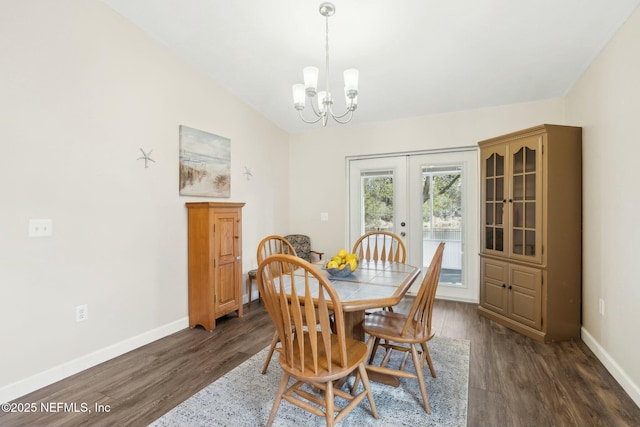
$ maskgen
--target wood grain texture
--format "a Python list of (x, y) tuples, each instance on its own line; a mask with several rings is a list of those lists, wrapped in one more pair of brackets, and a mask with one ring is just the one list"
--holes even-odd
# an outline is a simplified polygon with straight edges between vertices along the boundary
[[(435, 302), (433, 325), (437, 335), (471, 340), (468, 426), (640, 426), (640, 410), (582, 341), (577, 340), (546, 344), (540, 343), (476, 314), (477, 305), (439, 300)], [(23, 403), (79, 402), (110, 404), (110, 413), (39, 413), (24, 414), (0, 413), (0, 426), (79, 426), (110, 425), (145, 426), (247, 359), (270, 343), (274, 329), (262, 304), (254, 304), (241, 319), (235, 313), (219, 319), (216, 329), (212, 333), (200, 328), (186, 329), (15, 400)], [(413, 297), (407, 296), (395, 311), (408, 312)]]

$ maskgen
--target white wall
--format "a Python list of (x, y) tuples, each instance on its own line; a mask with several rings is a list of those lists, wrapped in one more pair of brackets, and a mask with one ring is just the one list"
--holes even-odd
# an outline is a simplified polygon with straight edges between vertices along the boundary
[[(608, 44), (567, 96), (566, 107), (568, 120), (583, 127), (583, 339), (640, 406), (640, 344), (636, 327), (640, 319), (640, 281), (636, 267), (640, 234), (638, 219), (640, 170), (638, 162), (640, 158), (640, 58), (640, 8), (629, 19)], [(605, 301), (605, 315), (601, 316), (598, 310), (599, 298)]]
[[(474, 146), (481, 140), (545, 123), (565, 124), (564, 113), (564, 102), (559, 99), (506, 106), (431, 116), (413, 118), (368, 124), (325, 128), (291, 136), (291, 230), (311, 235), (314, 249), (331, 253), (351, 244), (346, 239), (347, 233), (346, 156), (425, 150), (469, 146)], [(329, 222), (320, 222), (320, 212), (329, 212)], [(480, 248), (469, 248), (478, 253)], [(366, 108), (364, 103), (358, 108)]]
[[(178, 197), (178, 126), (182, 124), (230, 138), (232, 149), (231, 198), (218, 201), (244, 201), (244, 271), (255, 266), (255, 249), (262, 236), (289, 228), (288, 211), (276, 208), (288, 205), (288, 169), (289, 143), (287, 134), (172, 54), (97, 0), (29, 0), (3, 3), (0, 24), (0, 310), (0, 402), (6, 401), (68, 374), (187, 325), (187, 277), (186, 202), (212, 199)], [(28, 238), (29, 218), (52, 218), (54, 234), (49, 238)], [(75, 323), (75, 305), (89, 304), (89, 320)], [(152, 150), (153, 163), (146, 170), (139, 149)], [(245, 165), (254, 173), (249, 182), (243, 174)]]

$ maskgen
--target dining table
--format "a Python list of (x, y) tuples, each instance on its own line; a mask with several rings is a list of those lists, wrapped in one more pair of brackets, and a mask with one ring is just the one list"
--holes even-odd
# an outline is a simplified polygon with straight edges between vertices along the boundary
[[(322, 264), (315, 264), (330, 281), (336, 291), (341, 302), (344, 315), (345, 333), (352, 338), (364, 341), (365, 336), (362, 326), (366, 310), (395, 306), (400, 302), (420, 274), (421, 269), (407, 264), (385, 261), (370, 261), (360, 260), (357, 269), (345, 277), (331, 276), (326, 269), (322, 268)], [(296, 282), (296, 287), (303, 286), (303, 281)]]
[[(403, 263), (384, 261), (369, 261), (361, 260), (356, 270), (344, 277), (331, 276), (321, 263), (315, 264), (329, 280), (336, 291), (341, 302), (346, 335), (354, 339), (365, 341), (365, 334), (362, 326), (366, 310), (395, 306), (400, 302), (420, 274), (422, 269)], [(396, 376), (374, 372), (369, 372), (369, 380), (378, 382), (397, 387), (401, 384)], [(303, 293), (304, 283), (304, 270), (296, 270), (293, 275), (297, 294)], [(291, 293), (291, 283), (284, 284), (286, 293)]]

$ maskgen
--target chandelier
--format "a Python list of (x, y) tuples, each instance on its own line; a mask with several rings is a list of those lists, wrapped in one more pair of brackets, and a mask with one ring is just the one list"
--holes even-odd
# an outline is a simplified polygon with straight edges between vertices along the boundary
[[(317, 91), (318, 80), (319, 72), (318, 68), (310, 66), (303, 69), (304, 84), (293, 84), (293, 93), (294, 107), (299, 113), (301, 119), (306, 123), (314, 124), (321, 120), (324, 127), (326, 126), (329, 116), (339, 123), (344, 124), (350, 121), (357, 106), (358, 82), (358, 69), (349, 69), (344, 71), (344, 78), (345, 84), (344, 91), (346, 103), (346, 111), (340, 114), (336, 114), (333, 109), (333, 100), (329, 84), (329, 17), (335, 14), (335, 6), (331, 3), (325, 2), (320, 5), (319, 10), (320, 14), (325, 17), (326, 36), (325, 40), (326, 62), (326, 79), (324, 91)], [(303, 112), (305, 108), (306, 97), (310, 98), (311, 108), (315, 116), (313, 119), (309, 120), (304, 117)]]

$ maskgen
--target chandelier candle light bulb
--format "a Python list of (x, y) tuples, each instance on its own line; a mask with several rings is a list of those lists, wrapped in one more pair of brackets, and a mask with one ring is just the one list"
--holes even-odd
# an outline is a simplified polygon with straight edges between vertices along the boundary
[[(324, 127), (326, 126), (329, 115), (337, 122), (343, 124), (347, 123), (352, 119), (353, 113), (357, 107), (358, 83), (359, 73), (357, 69), (348, 69), (344, 71), (344, 78), (345, 84), (344, 91), (346, 103), (346, 111), (341, 114), (334, 113), (332, 106), (333, 102), (329, 86), (329, 69), (328, 18), (335, 13), (335, 6), (331, 3), (325, 2), (320, 5), (319, 10), (320, 14), (325, 17), (326, 26), (326, 42), (325, 46), (326, 56), (326, 88), (322, 91), (317, 91), (319, 72), (318, 68), (310, 66), (303, 69), (303, 76), (304, 84), (294, 84), (292, 88), (293, 94), (294, 107), (299, 113), (301, 119), (306, 123), (316, 123), (321, 120)], [(303, 115), (306, 103), (306, 96), (312, 100), (311, 105), (315, 118), (310, 120), (306, 119)], [(317, 110), (313, 100), (317, 95)]]

